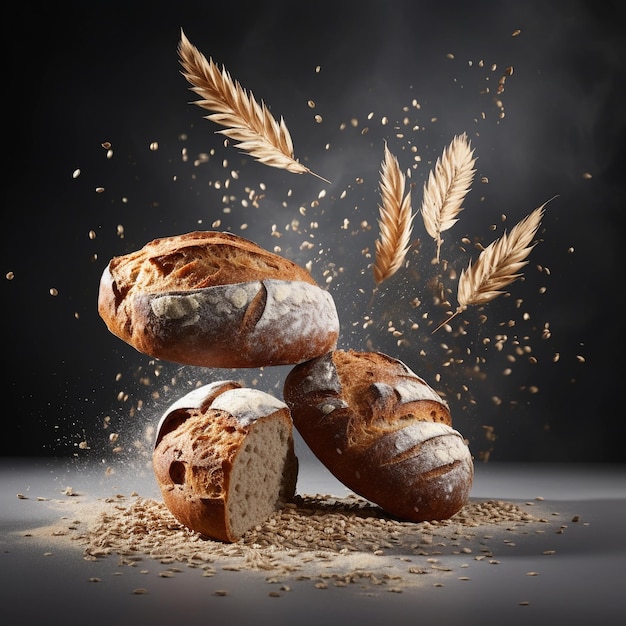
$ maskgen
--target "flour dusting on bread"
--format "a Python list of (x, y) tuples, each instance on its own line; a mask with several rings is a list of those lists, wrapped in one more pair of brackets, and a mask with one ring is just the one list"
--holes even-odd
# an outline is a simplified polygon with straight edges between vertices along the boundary
[(318, 285), (306, 269), (241, 237), (228, 233), (198, 231), (151, 241), (138, 251), (112, 259), (101, 275), (98, 303), (99, 313), (111, 332), (141, 352), (156, 358), (193, 366), (232, 368), (294, 364), (319, 356), (336, 347), (339, 331), (339, 322), (335, 303), (330, 293)]
[(447, 519), (457, 513), (467, 501), (473, 481), (473, 464), (470, 451), (462, 437), (451, 425), (451, 417), (448, 406), (429, 385), (399, 361), (381, 353), (336, 350), (325, 355), (294, 367), (285, 380), (283, 394), (297, 429), (313, 452), (332, 474), (351, 490), (379, 506), (389, 514), (411, 521), (424, 521)]
[(236, 418), (241, 425), (247, 426), (262, 417), (286, 408), (285, 404), (273, 396), (258, 389), (246, 388), (241, 388), (226, 391), (217, 397), (211, 404), (211, 409), (226, 411)]

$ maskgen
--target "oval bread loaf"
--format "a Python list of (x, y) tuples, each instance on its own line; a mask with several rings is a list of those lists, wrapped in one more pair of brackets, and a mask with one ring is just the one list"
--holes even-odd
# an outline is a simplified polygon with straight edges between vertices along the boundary
[(299, 463), (294, 451), (293, 428), (289, 410), (285, 403), (260, 390), (244, 388), (234, 381), (219, 381), (194, 390), (176, 402), (165, 412), (158, 425), (153, 458), (154, 473), (166, 506), (181, 523), (207, 537), (226, 542), (236, 541), (250, 528), (263, 522), (294, 497)]
[(229, 233), (198, 231), (151, 241), (138, 251), (113, 258), (101, 275), (98, 299), (98, 312), (111, 332), (141, 352), (157, 358), (194, 366), (233, 368), (296, 364), (323, 354), (336, 346), (339, 330), (337, 310), (331, 294), (318, 286), (306, 269), (245, 239)]
[(442, 520), (453, 516), (467, 502), (473, 481), (474, 469), (469, 449), (460, 434), (453, 427), (448, 406), (436, 392), (402, 362), (381, 353), (337, 350), (294, 367), (285, 379), (283, 396), (291, 411), (294, 425), (314, 454), (341, 482), (356, 493), (378, 505), (388, 514), (408, 521)]

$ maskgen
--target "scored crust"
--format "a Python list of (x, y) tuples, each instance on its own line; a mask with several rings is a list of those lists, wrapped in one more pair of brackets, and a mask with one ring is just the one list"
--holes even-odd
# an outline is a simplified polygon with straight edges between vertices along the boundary
[(339, 332), (339, 321), (334, 301), (329, 292), (319, 287), (305, 269), (242, 238), (228, 233), (194, 232), (150, 242), (140, 250), (111, 260), (101, 277), (98, 301), (99, 313), (111, 332), (141, 352), (154, 357), (185, 364), (209, 367), (257, 367), (300, 363), (335, 348)]
[(455, 514), (467, 501), (473, 480), (473, 465), (470, 452), (460, 433), (453, 429), (448, 406), (431, 387), (401, 362), (381, 353), (337, 350), (294, 367), (285, 380), (283, 395), (290, 409), (295, 427), (316, 456), (345, 485), (360, 495), (377, 504), (391, 515), (413, 521), (445, 519)]
[(109, 265), (110, 271), (116, 283), (117, 297), (121, 300), (134, 291), (153, 293), (199, 289), (218, 285), (248, 282), (252, 273), (257, 278), (273, 278), (285, 280), (298, 280), (314, 284), (314, 280), (305, 269), (290, 261), (266, 250), (249, 240), (227, 232), (195, 231), (187, 233), (153, 240), (137, 251), (112, 259)]

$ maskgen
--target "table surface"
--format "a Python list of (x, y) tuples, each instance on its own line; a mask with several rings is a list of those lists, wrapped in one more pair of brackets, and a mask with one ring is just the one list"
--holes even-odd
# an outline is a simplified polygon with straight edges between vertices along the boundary
[[(513, 542), (504, 533), (489, 535), (490, 564), (479, 557), (478, 544), (467, 553), (442, 547), (436, 560), (408, 555), (393, 562), (409, 561), (426, 569), (433, 560), (444, 565), (399, 590), (386, 586), (316, 586), (312, 580), (290, 580), (287, 591), (268, 584), (268, 572), (216, 570), (214, 577), (203, 577), (198, 569), (181, 567), (174, 577), (162, 577), (163, 564), (146, 557), (140, 567), (123, 567), (114, 555), (93, 562), (85, 559), (81, 548), (61, 540), (34, 540), (27, 530), (55, 523), (63, 512), (51, 504), (71, 498), (67, 486), (86, 503), (123, 493), (161, 499), (151, 472), (104, 473), (102, 467), (55, 459), (0, 459), (0, 514), (2, 622), (7, 625), (49, 623), (53, 616), (65, 624), (170, 624), (183, 618), (185, 626), (214, 623), (241, 624), (379, 624), (392, 618), (394, 626), (421, 623), (501, 625), (563, 623), (572, 626), (593, 623), (604, 626), (624, 623), (623, 595), (626, 591), (626, 542), (623, 528), (626, 517), (626, 465), (534, 465), (493, 463), (478, 465), (471, 500), (501, 499), (540, 512), (548, 521), (539, 532), (516, 533)], [(300, 468), (298, 492), (302, 494), (330, 494), (345, 497), (349, 492), (318, 464), (306, 463)], [(381, 571), (391, 566), (381, 559)], [(146, 588), (146, 594), (133, 593), (138, 588)]]

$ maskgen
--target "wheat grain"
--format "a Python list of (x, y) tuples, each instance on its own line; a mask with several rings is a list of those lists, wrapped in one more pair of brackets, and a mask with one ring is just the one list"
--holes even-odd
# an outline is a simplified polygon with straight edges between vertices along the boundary
[(450, 228), (458, 221), (457, 215), (463, 209), (462, 204), (471, 185), (475, 171), (474, 166), (476, 160), (473, 156), (474, 151), (465, 133), (459, 136), (455, 136), (451, 142), (444, 150), (441, 157), (437, 161), (424, 186), (423, 197), (421, 211), (426, 231), (435, 241), (437, 247), (436, 262), (440, 261), (440, 252), (442, 241), (441, 233)]
[(381, 178), (380, 187), (381, 203), (379, 207), (379, 237), (375, 243), (375, 261), (373, 267), (373, 275), (377, 286), (396, 272), (403, 264), (410, 246), (410, 241), (414, 216), (412, 212), (410, 191), (405, 193), (406, 179), (399, 166), (397, 158), (393, 155), (385, 144), (384, 158), (382, 162), (380, 174)]
[(502, 289), (521, 276), (520, 271), (528, 262), (527, 258), (535, 244), (533, 240), (540, 225), (547, 201), (523, 219), (511, 229), (510, 233), (505, 233), (482, 250), (475, 264), (470, 261), (467, 268), (461, 271), (459, 278), (457, 290), (458, 308), (442, 323), (433, 332), (439, 329), (457, 315), (466, 310), (468, 306), (487, 303), (502, 293)]
[(220, 133), (237, 142), (235, 146), (266, 165), (286, 170), (296, 174), (309, 173), (326, 182), (330, 182), (313, 172), (294, 158), (293, 142), (282, 116), (278, 122), (271, 114), (264, 102), (258, 103), (251, 92), (246, 91), (238, 81), (234, 81), (223, 65), (221, 71), (211, 58), (207, 59), (187, 38), (182, 30), (178, 52), (183, 70), (182, 74), (192, 86), (191, 90), (202, 98), (193, 102), (198, 106), (213, 112), (205, 118), (225, 127)]

